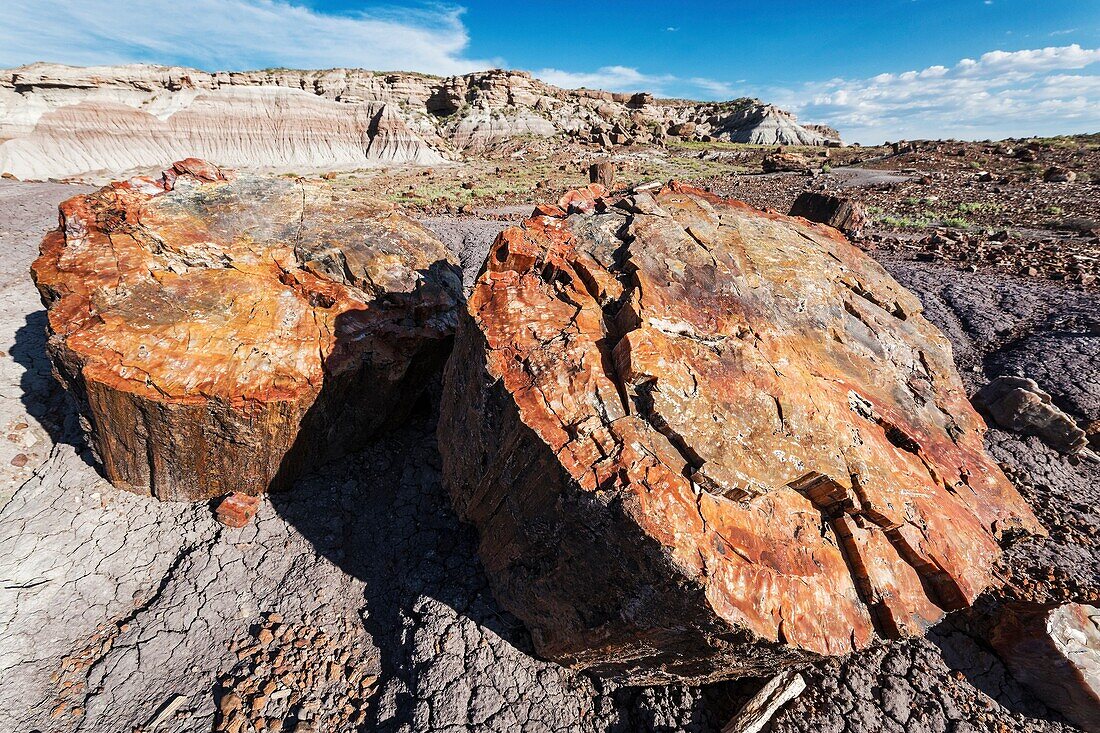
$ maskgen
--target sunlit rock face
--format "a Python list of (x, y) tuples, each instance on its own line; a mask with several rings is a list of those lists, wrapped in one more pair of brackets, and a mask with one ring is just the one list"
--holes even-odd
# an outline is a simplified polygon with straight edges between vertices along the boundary
[(639, 683), (758, 675), (820, 655), (841, 655), (883, 639), (920, 634), (949, 610), (967, 607), (989, 585), (1002, 540), (1018, 532), (1042, 532), (1027, 506), (983, 448), (984, 425), (969, 404), (944, 337), (922, 317), (919, 301), (832, 228), (757, 210), (680, 184), (613, 200), (596, 184), (564, 198), (498, 237), (464, 312), (446, 374), (439, 434), (445, 477), (459, 514), (479, 529), (481, 557), (500, 602), (528, 625), (540, 654), (568, 665)]
[(386, 203), (318, 181), (248, 176), (232, 179), (217, 167), (195, 159), (179, 162), (158, 180), (135, 179), (67, 200), (60, 206), (60, 227), (47, 235), (31, 271), (49, 313), (49, 351), (58, 377), (79, 401), (87, 437), (108, 478), (117, 486), (163, 499), (199, 500), (234, 492), (253, 494), (289, 485), (302, 469), (350, 450), (406, 413), (448, 352), (461, 292), (460, 274), (453, 257), (433, 235)]
[(220, 165), (298, 173), (409, 164), (432, 165), (483, 151), (519, 138), (573, 135), (592, 140), (614, 130), (621, 144), (653, 141), (652, 132), (681, 124), (713, 139), (768, 144), (825, 145), (831, 139), (824, 133), (798, 124), (792, 114), (750, 99), (718, 103), (655, 99), (651, 96), (557, 88), (518, 71), (490, 70), (445, 78), (413, 73), (385, 73), (358, 69), (296, 70), (285, 69), (211, 73), (191, 68), (144, 65), (77, 67), (41, 63), (0, 71), (0, 172), (24, 179), (76, 176), (111, 180), (123, 172), (156, 170), (179, 158), (198, 156)]

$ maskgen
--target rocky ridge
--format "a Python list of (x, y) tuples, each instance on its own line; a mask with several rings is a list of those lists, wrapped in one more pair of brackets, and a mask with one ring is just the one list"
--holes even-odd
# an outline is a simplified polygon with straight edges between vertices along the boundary
[(631, 95), (594, 90), (565, 90), (540, 81), (521, 71), (492, 70), (445, 78), (409, 73), (386, 73), (352, 69), (316, 71), (274, 70), (212, 73), (189, 68), (140, 65), (84, 68), (41, 63), (0, 72), (0, 171), (23, 179), (74, 176), (103, 171), (118, 172), (163, 166), (177, 159), (196, 155), (221, 165), (286, 170), (340, 170), (401, 163), (430, 164), (479, 152), (518, 136), (565, 136), (607, 146), (658, 142), (667, 136), (753, 143), (822, 145), (838, 141), (832, 129), (801, 126), (789, 112), (750, 99), (713, 103), (657, 99), (645, 92)]

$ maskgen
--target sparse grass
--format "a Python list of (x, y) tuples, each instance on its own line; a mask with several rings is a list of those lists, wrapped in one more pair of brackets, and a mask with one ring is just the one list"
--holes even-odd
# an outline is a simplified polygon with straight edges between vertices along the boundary
[(914, 206), (920, 205), (931, 206), (937, 203), (938, 199), (934, 197), (909, 197), (905, 199), (905, 203)]
[(1069, 147), (1074, 148), (1078, 147), (1095, 148), (1100, 148), (1100, 133), (1093, 133), (1089, 134), (1067, 135), (1047, 137), (1032, 138), (1031, 141), (1058, 147)]
[(971, 225), (969, 221), (960, 217), (948, 217), (940, 220), (940, 224), (946, 227), (958, 229), (968, 229)]
[(999, 204), (980, 202), (965, 202), (957, 205), (956, 212), (963, 214), (985, 212), (995, 213), (1004, 208)]
[(882, 216), (877, 218), (878, 222), (887, 227), (895, 229), (924, 228), (934, 225), (935, 220), (926, 217), (890, 216)]

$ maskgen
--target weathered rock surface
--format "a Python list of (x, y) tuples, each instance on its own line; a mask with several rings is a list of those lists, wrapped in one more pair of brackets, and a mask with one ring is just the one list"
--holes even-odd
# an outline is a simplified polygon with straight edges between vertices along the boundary
[(320, 182), (254, 177), (226, 181), (219, 170), (199, 160), (178, 162), (158, 183), (144, 178), (112, 185), (61, 204), (61, 227), (47, 235), (31, 271), (49, 313), (50, 351), (58, 377), (80, 402), (89, 442), (114, 485), (163, 499), (198, 500), (237, 491), (248, 495), (288, 486), (301, 469), (349, 451), (406, 411), (447, 354), (461, 291), (460, 273), (454, 259), (434, 236), (388, 204)]
[(610, 205), (595, 188), (574, 193), (499, 237), (472, 293), (447, 370), (439, 435), (446, 479), (459, 514), (480, 529), (482, 559), (500, 602), (528, 625), (539, 653), (565, 664), (637, 682), (671, 679), (702, 680), (767, 673), (798, 660), (859, 650), (877, 638), (917, 635), (949, 610), (966, 607), (988, 586), (1003, 534), (1042, 531), (1026, 505), (983, 448), (984, 425), (970, 406), (942, 335), (922, 317), (920, 303), (834, 230), (775, 215), (675, 184), (654, 195), (639, 193)]
[(990, 636), (990, 643), (1018, 680), (1046, 704), (1089, 733), (1100, 732), (1100, 608), (1081, 604), (1069, 604), (1057, 607), (1018, 604), (1007, 606), (1002, 610)]
[(46, 63), (0, 71), (0, 171), (23, 179), (73, 176), (161, 167), (178, 158), (197, 155), (223, 165), (293, 171), (354, 169), (389, 164), (433, 164), (467, 153), (477, 153), (518, 136), (568, 134), (624, 143), (650, 141), (671, 123), (684, 124), (715, 139), (772, 144), (827, 144), (827, 136), (799, 125), (791, 114), (751, 99), (720, 103), (704, 103), (586, 90), (564, 90), (517, 71), (493, 70), (446, 78), (407, 73), (386, 74), (354, 69), (315, 71), (279, 70), (211, 73), (189, 68), (140, 65), (80, 68)]

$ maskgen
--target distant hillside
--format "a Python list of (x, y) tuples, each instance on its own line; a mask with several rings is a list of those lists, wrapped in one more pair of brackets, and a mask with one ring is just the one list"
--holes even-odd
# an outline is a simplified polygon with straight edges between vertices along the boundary
[(142, 65), (76, 67), (41, 63), (0, 72), (0, 171), (22, 178), (66, 177), (92, 173), (118, 173), (164, 165), (181, 157), (198, 156), (228, 166), (282, 170), (339, 170), (391, 164), (434, 164), (484, 152), (517, 136), (563, 136), (608, 147), (659, 142), (667, 136), (764, 144), (835, 145), (840, 139), (831, 128), (799, 124), (791, 113), (750, 98), (718, 103), (657, 99), (645, 92), (631, 95), (595, 90), (566, 90), (538, 81), (525, 72), (496, 70), (443, 78), (407, 72), (383, 73), (352, 69), (301, 71), (284, 69), (210, 73), (189, 68)]

